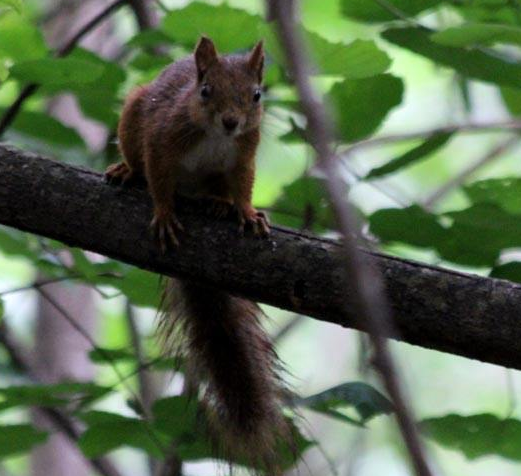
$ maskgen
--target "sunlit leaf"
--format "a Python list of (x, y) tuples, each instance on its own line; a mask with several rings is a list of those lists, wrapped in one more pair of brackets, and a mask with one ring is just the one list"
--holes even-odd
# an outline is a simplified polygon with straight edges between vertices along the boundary
[(409, 28), (396, 28), (383, 31), (382, 36), (388, 41), (425, 57), (441, 65), (452, 68), (464, 76), (505, 86), (521, 87), (521, 64), (505, 61), (481, 50), (450, 47), (435, 43), (430, 37), (432, 31), (422, 28), (407, 27)]
[(521, 178), (515, 177), (503, 177), (505, 178), (489, 179), (476, 182), (463, 187), (465, 193), (474, 204), (483, 203), (489, 203), (497, 205), (507, 212), (513, 214), (521, 214)]
[(16, 62), (38, 59), (47, 56), (49, 51), (45, 43), (42, 33), (38, 28), (21, 16), (13, 14), (10, 14), (0, 17), (0, 56), (5, 56)]
[(430, 36), (433, 41), (442, 45), (449, 46), (462, 47), (478, 45), (492, 45), (498, 43), (504, 43), (521, 45), (521, 28), (514, 27), (509, 25), (478, 23), (465, 23), (465, 24), (434, 33)]
[(251, 47), (258, 39), (258, 29), (262, 19), (243, 10), (231, 7), (224, 3), (219, 5), (211, 5), (199, 2), (192, 2), (185, 7), (171, 10), (164, 18), (161, 28), (169, 37), (183, 45), (192, 47), (202, 35), (206, 35), (215, 40), (217, 49), (222, 52), (231, 52), (236, 50)]
[(68, 58), (47, 58), (41, 59), (18, 62), (10, 68), (10, 76), (26, 83), (33, 83), (65, 86), (92, 82), (101, 77), (104, 68), (92, 62)]
[(453, 414), (440, 417), (421, 420), (421, 427), (425, 435), (444, 447), (463, 453), (468, 459), (473, 460), (488, 455), (494, 455), (517, 461), (521, 461), (521, 421), (511, 418), (503, 419), (491, 414), (481, 414), (465, 416)]

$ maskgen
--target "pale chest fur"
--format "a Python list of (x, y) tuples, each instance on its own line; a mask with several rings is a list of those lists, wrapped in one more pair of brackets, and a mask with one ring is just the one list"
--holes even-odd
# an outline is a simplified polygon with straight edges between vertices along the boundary
[(231, 170), (236, 164), (238, 150), (236, 142), (232, 137), (228, 138), (220, 135), (214, 136), (206, 136), (187, 152), (187, 154), (182, 158), (181, 165), (185, 172), (189, 174), (205, 174), (225, 173)]

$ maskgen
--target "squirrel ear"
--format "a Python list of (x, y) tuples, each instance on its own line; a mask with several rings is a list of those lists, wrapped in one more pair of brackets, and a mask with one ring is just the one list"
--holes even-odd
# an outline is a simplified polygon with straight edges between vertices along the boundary
[(198, 74), (198, 79), (201, 80), (204, 76), (210, 67), (218, 61), (218, 55), (214, 43), (207, 36), (202, 36), (199, 41), (196, 47), (194, 55)]
[(263, 75), (264, 57), (263, 41), (261, 39), (256, 45), (251, 52), (248, 59), (248, 67), (253, 74), (258, 78), (259, 83), (262, 82)]

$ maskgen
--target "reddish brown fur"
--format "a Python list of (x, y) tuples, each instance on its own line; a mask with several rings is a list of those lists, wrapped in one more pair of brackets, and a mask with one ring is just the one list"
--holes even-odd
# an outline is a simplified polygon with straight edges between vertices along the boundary
[[(196, 49), (195, 54), (171, 65), (151, 84), (133, 91), (127, 99), (119, 125), (118, 134), (124, 161), (108, 168), (108, 178), (125, 181), (144, 174), (154, 203), (154, 217), (152, 223), (164, 248), (167, 239), (177, 244), (177, 232), (183, 229), (174, 214), (174, 191), (214, 198), (233, 204), (238, 211), (242, 227), (249, 222), (257, 231), (268, 233), (268, 227), (264, 216), (253, 208), (251, 201), (255, 172), (255, 154), (260, 139), (261, 103), (253, 99), (261, 84), (264, 56), (261, 42), (247, 55), (218, 56), (213, 43), (204, 37)], [(184, 331), (190, 370), (196, 382), (206, 385), (205, 401), (213, 439), (220, 451), (230, 459), (240, 458), (262, 469), (271, 476), (278, 474), (275, 445), (279, 438), (287, 439), (289, 431), (280, 409), (280, 386), (274, 367), (276, 359), (271, 345), (258, 322), (259, 308), (253, 303), (190, 283), (171, 280), (168, 289), (167, 310), (160, 326), (163, 337), (171, 346), (176, 327), (180, 325)], [(232, 121), (234, 129), (228, 130), (226, 124)], [(203, 88), (210, 94), (204, 98)]]

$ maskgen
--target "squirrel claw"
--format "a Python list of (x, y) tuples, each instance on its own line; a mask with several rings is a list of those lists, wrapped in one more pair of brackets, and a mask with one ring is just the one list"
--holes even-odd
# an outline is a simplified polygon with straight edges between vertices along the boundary
[(245, 227), (247, 224), (251, 226), (255, 236), (267, 237), (270, 233), (269, 221), (265, 213), (257, 211), (253, 209), (247, 213), (243, 211), (239, 212), (239, 232), (242, 236), (244, 233)]
[(208, 208), (208, 215), (219, 219), (224, 218), (230, 213), (231, 207), (230, 203), (223, 200), (212, 200), (212, 202)]
[(122, 162), (110, 165), (106, 170), (104, 176), (107, 183), (111, 184), (118, 183), (124, 185), (129, 182), (134, 178), (134, 173), (125, 162)]
[(150, 225), (156, 238), (159, 242), (160, 247), (163, 254), (165, 253), (170, 245), (178, 247), (180, 243), (177, 237), (177, 231), (183, 232), (184, 228), (177, 218), (171, 212), (170, 214), (159, 217), (155, 215)]

